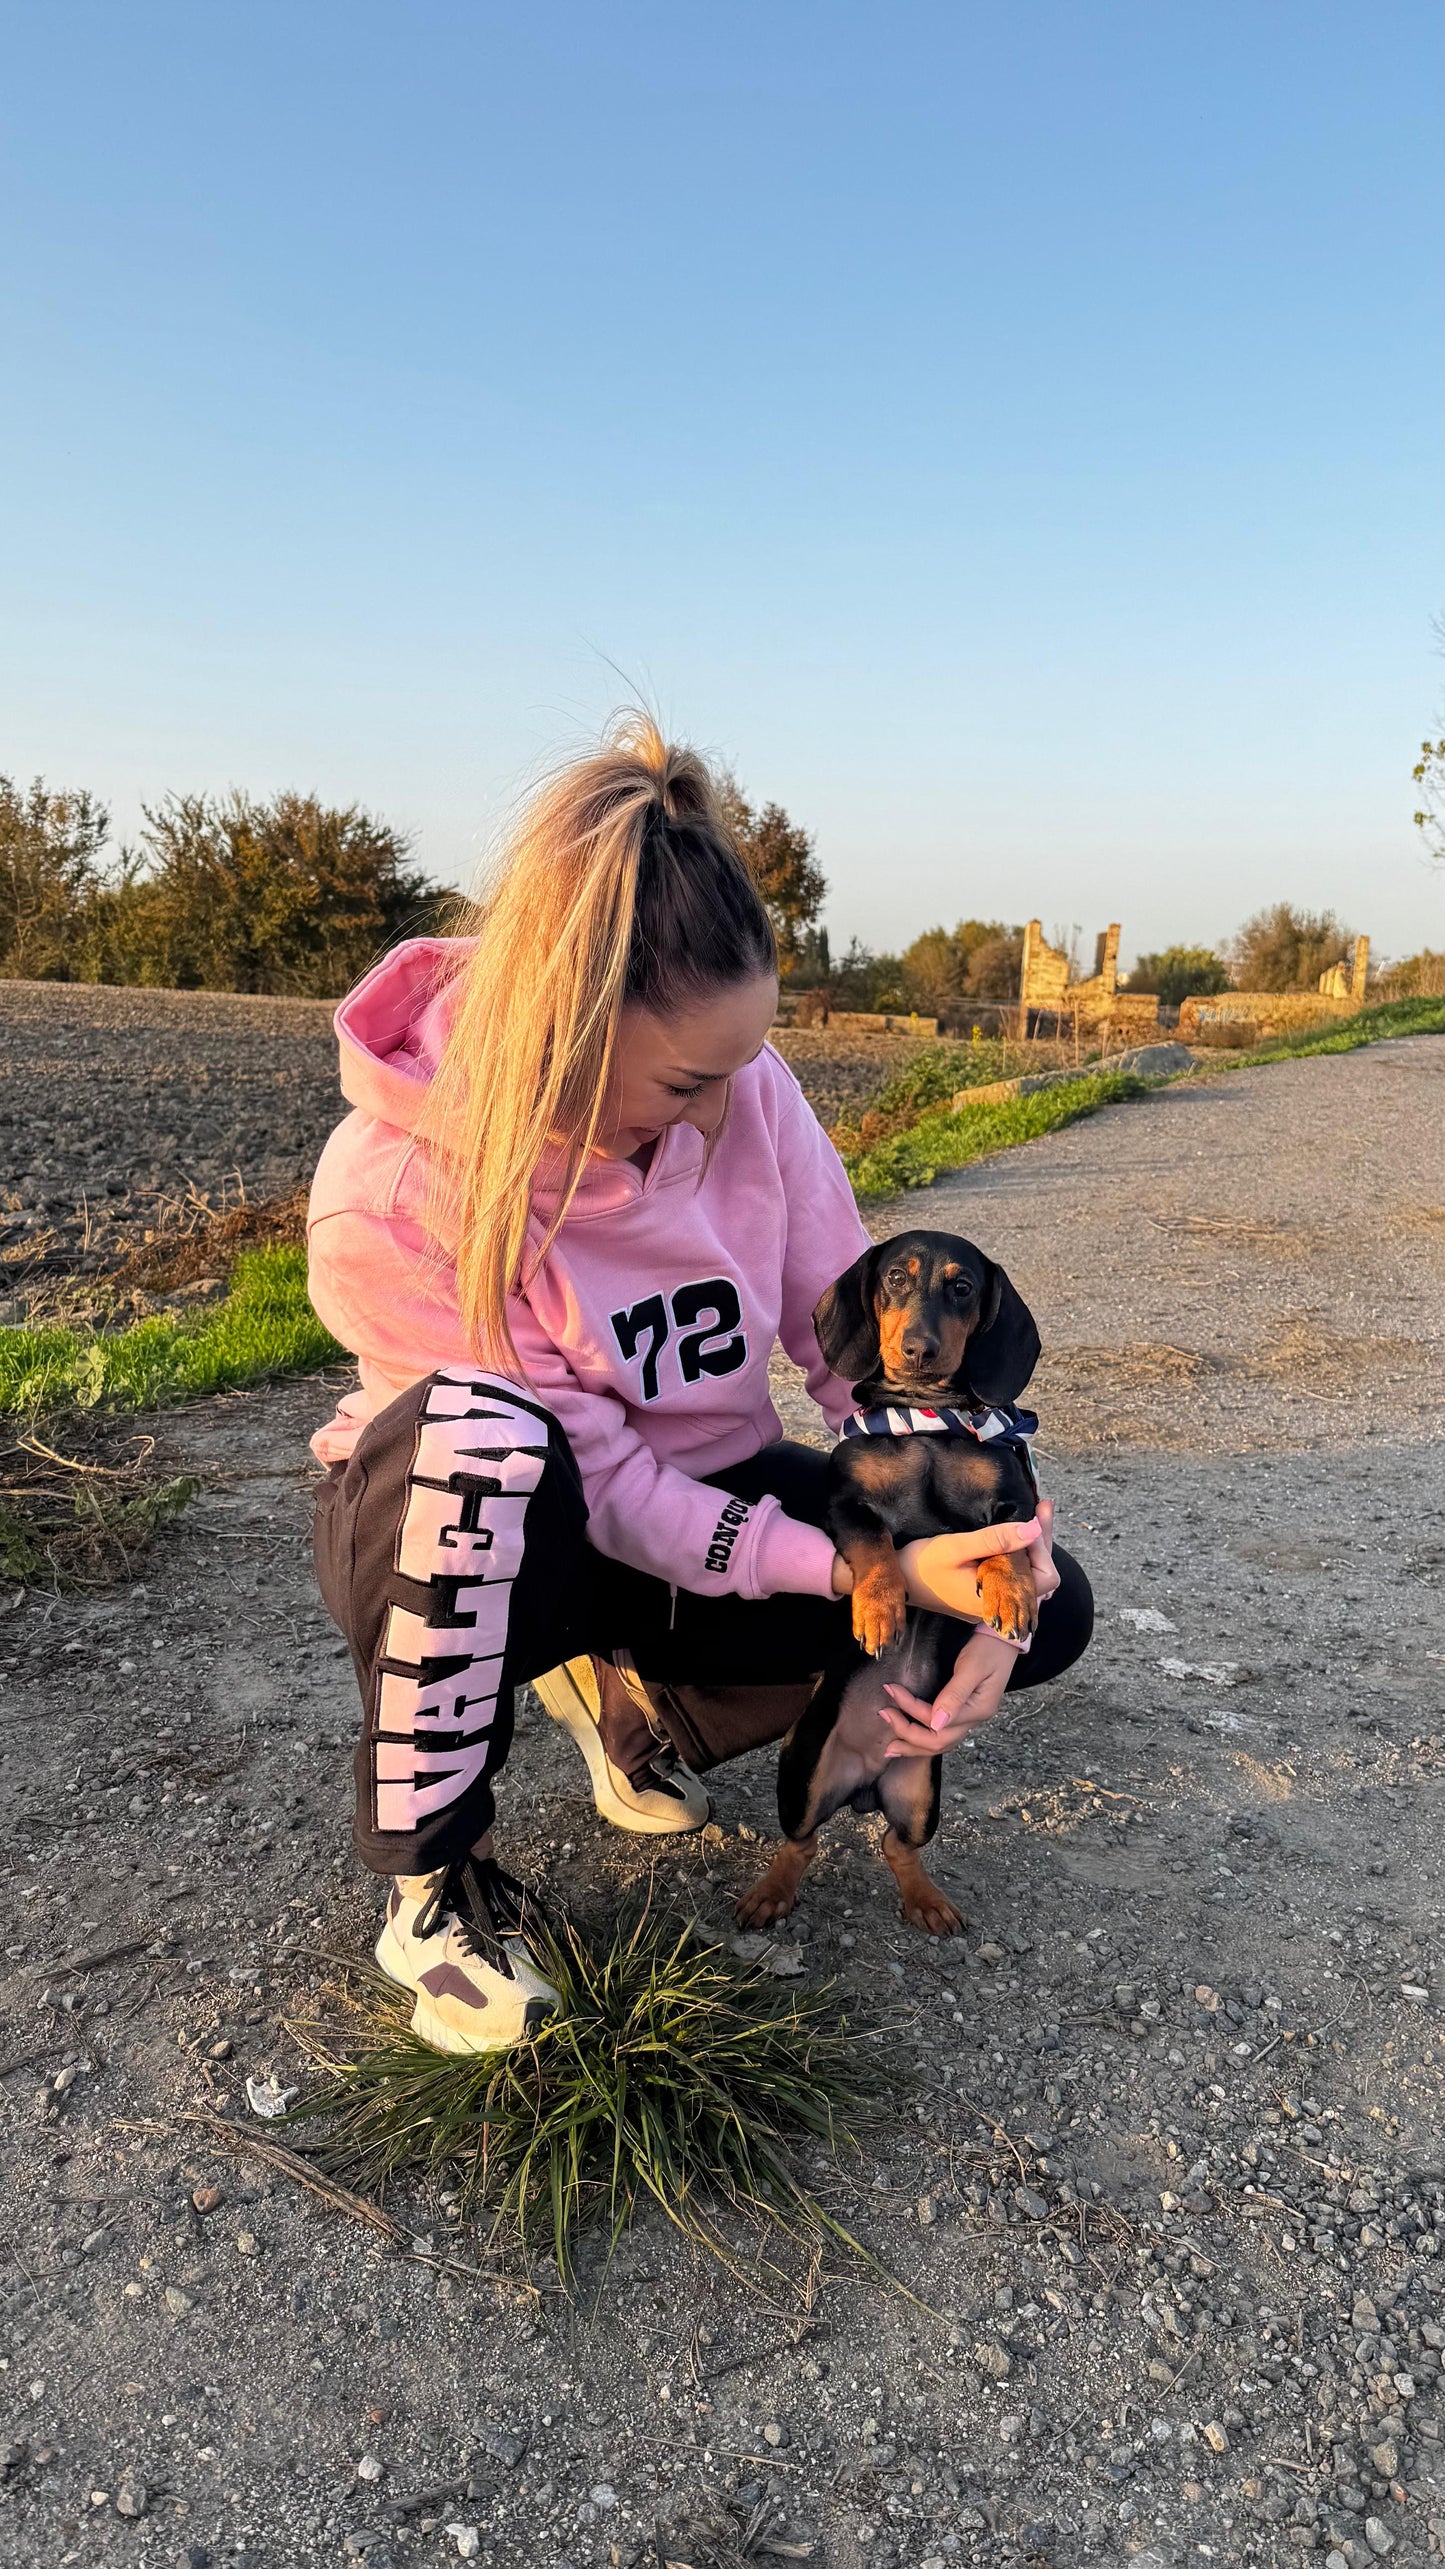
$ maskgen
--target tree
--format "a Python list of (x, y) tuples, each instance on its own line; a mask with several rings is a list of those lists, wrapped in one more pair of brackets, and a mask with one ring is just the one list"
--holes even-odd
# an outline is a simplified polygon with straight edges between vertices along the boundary
[(1313, 913), (1297, 909), (1289, 902), (1278, 902), (1251, 916), (1226, 948), (1235, 986), (1245, 991), (1278, 992), (1315, 989), (1321, 974), (1344, 957), (1351, 943), (1351, 933), (1331, 911)]
[(997, 929), (973, 947), (964, 987), (964, 1001), (1000, 1003), (1018, 1002), (1022, 971), (1023, 933), (1020, 927)]
[(812, 836), (790, 820), (784, 808), (772, 802), (755, 812), (731, 775), (722, 780), (720, 799), (729, 831), (755, 882), (775, 928), (782, 979), (792, 980), (803, 958), (803, 936), (816, 922), (827, 894), (827, 880), (814, 858)]
[(840, 961), (834, 965), (830, 985), (833, 1006), (844, 1011), (865, 1013), (904, 1009), (910, 1004), (904, 991), (900, 958), (890, 954), (876, 954), (855, 936)]
[(100, 858), (110, 830), (108, 811), (85, 790), (50, 792), (38, 778), (25, 795), (8, 778), (0, 777), (0, 971), (12, 978), (71, 978), (76, 970), (89, 907), (103, 881)]
[(1420, 805), (1413, 814), (1414, 823), (1421, 834), (1430, 857), (1437, 862), (1445, 861), (1445, 738), (1427, 739), (1421, 743), (1420, 757), (1412, 772), (1413, 781), (1419, 791)]
[[(950, 931), (938, 926), (922, 933), (900, 957), (906, 986), (913, 1006), (940, 1015), (969, 997), (1017, 999), (1022, 932), (1000, 921), (962, 920)], [(994, 987), (1002, 980), (1009, 982), (1006, 989)], [(987, 988), (980, 985), (980, 969)]]
[(825, 925), (805, 928), (798, 941), (797, 956), (791, 980), (796, 987), (825, 988), (831, 983), (832, 967), (829, 931)]
[(1178, 1007), (1186, 998), (1217, 993), (1230, 987), (1229, 970), (1220, 956), (1211, 949), (1176, 945), (1160, 951), (1140, 955), (1124, 986), (1131, 992), (1156, 993), (1167, 1006)]
[(144, 873), (125, 887), (116, 903), (110, 932), (126, 967), (124, 977), (176, 986), (323, 995), (341, 991), (388, 944), (412, 927), (431, 925), (444, 895), (405, 865), (408, 842), (401, 832), (355, 806), (340, 810), (291, 791), (262, 802), (235, 791), (227, 797), (173, 796), (146, 811)]

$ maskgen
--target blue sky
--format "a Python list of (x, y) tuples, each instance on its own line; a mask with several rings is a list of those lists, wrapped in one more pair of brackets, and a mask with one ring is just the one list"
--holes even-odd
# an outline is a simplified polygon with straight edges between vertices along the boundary
[(1437, 892), (1410, 829), (1412, 756), (1440, 708), (1436, 11), (1421, 0), (1257, 0), (840, 5), (330, 0), (47, 3), (6, 12), (0, 274), (9, 393), (0, 411), (0, 768), (97, 789), (125, 832), (164, 788), (300, 786), (370, 805), (410, 828), (428, 869), (461, 880), (541, 762), (587, 738), (628, 683), (816, 831), (835, 932), (889, 945), (962, 913), (1124, 926), (1124, 949), (1220, 935), (1271, 896), (1334, 904), (1394, 953), (1440, 938)]

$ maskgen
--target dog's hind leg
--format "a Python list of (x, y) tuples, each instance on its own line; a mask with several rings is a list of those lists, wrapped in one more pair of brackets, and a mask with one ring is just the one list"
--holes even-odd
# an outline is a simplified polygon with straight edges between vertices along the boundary
[(849, 1800), (865, 1777), (861, 1761), (840, 1752), (836, 1729), (841, 1696), (846, 1688), (847, 1678), (835, 1671), (820, 1680), (806, 1709), (783, 1744), (778, 1769), (778, 1809), (785, 1840), (763, 1877), (736, 1903), (735, 1916), (743, 1926), (762, 1926), (788, 1915), (794, 1908), (801, 1880), (817, 1849), (817, 1832), (825, 1819)]
[(935, 1835), (939, 1816), (942, 1759), (910, 1758), (888, 1760), (878, 1781), (878, 1797), (889, 1824), (882, 1841), (882, 1852), (897, 1883), (907, 1921), (936, 1937), (952, 1936), (963, 1924), (962, 1917), (946, 1894), (929, 1878), (918, 1851)]

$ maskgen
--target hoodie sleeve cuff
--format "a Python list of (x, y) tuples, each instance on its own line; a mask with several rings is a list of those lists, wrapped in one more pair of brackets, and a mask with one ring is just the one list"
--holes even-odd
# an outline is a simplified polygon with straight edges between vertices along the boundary
[(760, 1597), (782, 1592), (812, 1595), (831, 1600), (834, 1594), (832, 1582), (835, 1548), (830, 1537), (821, 1529), (786, 1515), (776, 1500), (758, 1528), (754, 1557), (755, 1592)]

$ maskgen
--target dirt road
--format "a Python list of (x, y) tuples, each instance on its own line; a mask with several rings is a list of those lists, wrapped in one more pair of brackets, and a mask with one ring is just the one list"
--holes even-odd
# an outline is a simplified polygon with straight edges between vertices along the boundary
[[(1445, 1497), (1430, 1437), (1437, 1378), (1441, 1042), (1426, 1039), (1227, 1077), (1115, 1111), (907, 1200), (897, 1219), (966, 1229), (1007, 1260), (1045, 1326), (1043, 1468), (1100, 1597), (1097, 1644), (1074, 1677), (1006, 1714), (950, 1771), (938, 1863), (968, 1916), (963, 1940), (934, 1948), (903, 1929), (864, 1823), (835, 1822), (787, 1944), (887, 2024), (901, 2076), (898, 2117), (831, 2199), (929, 2309), (836, 2276), (784, 2323), (648, 2227), (622, 2246), (593, 2313), (439, 2269), (449, 2218), (438, 2199), (406, 2206), (426, 2249), (404, 2257), (242, 2159), (188, 2116), (244, 2112), (244, 2075), (295, 2071), (287, 2019), (326, 1972), (316, 1950), (361, 1948), (376, 1901), (345, 1853), (351, 1682), (306, 1577), (306, 1435), (329, 1399), (315, 1383), (217, 1402), (166, 1425), (166, 1444), (216, 1475), (134, 1590), (94, 1604), (27, 1599), (0, 1616), (8, 1932), (0, 2068), (6, 2257), (0, 2275), (0, 2556), (24, 2566), (79, 2561), (419, 2564), (466, 2556), (554, 2569), (732, 2559), (707, 2521), (774, 2501), (769, 2532), (823, 2569), (1024, 2564), (1422, 2560), (1445, 2548), (1445, 1982), (1438, 1953), (1445, 1740), (1440, 1704)], [(528, 1701), (505, 1797), (507, 1853), (594, 1916), (646, 1876), (657, 1851), (597, 1824), (573, 1753)], [(771, 1765), (759, 1757), (719, 1778), (720, 1830), (657, 1855), (658, 1889), (722, 1928), (771, 1828)]]

